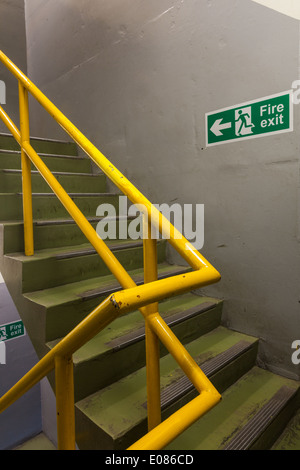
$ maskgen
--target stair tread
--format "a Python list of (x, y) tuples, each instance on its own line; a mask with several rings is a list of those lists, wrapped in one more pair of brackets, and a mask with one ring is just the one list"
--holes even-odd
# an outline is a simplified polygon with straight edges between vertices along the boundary
[[(51, 288), (24, 294), (26, 298), (45, 307), (49, 308), (63, 303), (67, 303), (77, 301), (81, 301), (85, 298), (89, 298), (100, 295), (102, 290), (111, 288), (118, 291), (120, 287), (112, 274), (107, 276), (102, 276), (72, 283), (61, 286)], [(183, 272), (190, 270), (189, 268), (176, 265), (170, 265), (167, 263), (160, 263), (158, 266), (159, 275), (175, 275), (178, 271)], [(129, 272), (133, 279), (140, 278), (143, 274), (143, 269), (138, 269)]]
[[(8, 256), (27, 262), (29, 262), (35, 259), (42, 259), (53, 258), (61, 259), (82, 256), (98, 254), (90, 243), (83, 243), (85, 244), (78, 245), (52, 248), (48, 249), (44, 249), (36, 251), (34, 255), (29, 258), (22, 253), (9, 254)], [(121, 249), (139, 247), (143, 245), (143, 241), (141, 240), (123, 239), (125, 240), (106, 240), (105, 243), (109, 247), (111, 251), (117, 251)]]
[[(36, 136), (32, 136), (31, 134), (30, 139), (33, 140), (40, 141), (53, 142), (57, 143), (68, 144), (73, 143), (72, 141), (62, 140), (64, 139), (47, 138)], [(12, 134), (8, 132), (0, 132), (0, 137), (7, 137), (11, 139), (12, 140), (14, 140), (14, 138)]]
[[(76, 155), (78, 154), (78, 147), (74, 141), (70, 141), (59, 139), (51, 139), (32, 136), (31, 135), (30, 140), (31, 144), (37, 152), (47, 152), (67, 154)], [(0, 133), (0, 144), (1, 148), (5, 150), (7, 149), (16, 151), (20, 151), (20, 146), (15, 139), (12, 134), (8, 133)]]
[[(142, 421), (146, 420), (147, 412), (145, 404), (146, 400), (146, 369), (142, 368), (109, 386), (83, 399), (76, 403), (76, 408), (82, 412), (86, 417), (98, 426), (113, 439), (117, 439), (125, 435), (127, 431), (138, 425)], [(240, 333), (228, 330), (221, 326), (211, 332), (187, 344), (186, 348), (193, 358), (201, 365), (214, 358), (236, 344), (241, 341), (246, 341), (250, 344), (257, 343), (257, 339)], [(160, 363), (161, 371), (161, 390), (163, 390), (184, 376), (184, 374), (171, 356), (167, 355), (161, 359)]]
[[(30, 256), (31, 257), (27, 256), (23, 253), (11, 253), (5, 256), (27, 263), (30, 263), (39, 260), (51, 258), (55, 258), (60, 259), (79, 256), (83, 256), (97, 253), (90, 243), (85, 243), (81, 245), (51, 248), (39, 250), (35, 251), (34, 255)], [(127, 239), (125, 240), (106, 240), (105, 242), (108, 247), (113, 251), (121, 249), (139, 246), (143, 245), (143, 240), (135, 240)]]
[[(77, 224), (76, 223), (73, 218), (65, 218), (59, 219), (34, 219), (33, 221), (33, 225), (37, 226), (56, 225), (73, 224)], [(0, 221), (0, 225), (18, 225), (23, 227), (24, 223), (20, 220), (9, 220), (7, 221)], [(90, 222), (97, 222), (103, 219), (105, 217), (101, 216), (97, 216), (93, 217), (86, 217), (86, 219)], [(121, 219), (125, 219), (132, 220), (136, 217), (132, 216), (127, 216), (129, 217), (123, 216), (118, 216), (114, 217), (118, 220)]]
[[(107, 180), (104, 174), (94, 175), (90, 173), (59, 171), (51, 172), (68, 194), (81, 193), (85, 194), (88, 193), (107, 193)], [(13, 169), (0, 169), (0, 183), (1, 191), (5, 193), (14, 192), (18, 194), (22, 193), (22, 174), (21, 170)], [(54, 194), (51, 188), (38, 171), (31, 171), (32, 187), (32, 194), (41, 194), (46, 193), (50, 196)]]
[[(77, 401), (111, 384), (141, 368), (145, 366), (145, 336), (144, 319), (139, 311), (134, 311), (124, 316), (119, 317), (110, 325), (74, 353), (73, 357), (74, 365), (75, 397)], [(185, 344), (205, 334), (220, 325), (221, 314), (223, 302), (217, 299), (199, 296), (190, 293), (181, 296), (165, 300), (159, 304), (159, 310), (166, 322), (181, 342)], [(47, 344), (48, 350), (54, 347), (66, 333), (58, 335), (52, 334)], [(167, 354), (166, 348), (161, 345), (160, 350), (161, 358)], [(78, 303), (79, 309), (82, 313), (82, 304)], [(91, 310), (86, 311), (86, 315), (90, 314)], [(74, 304), (71, 304), (73, 308), (71, 314), (74, 310)], [(58, 322), (58, 315), (55, 315)]]
[[(115, 320), (112, 327), (108, 327), (98, 334), (81, 348), (73, 354), (73, 358), (74, 364), (78, 364), (82, 362), (90, 360), (110, 350), (119, 349), (122, 345), (122, 341), (126, 342), (129, 336), (133, 338), (136, 332), (137, 339), (141, 339), (141, 330), (144, 326), (144, 320), (139, 311), (134, 311), (128, 315), (120, 317)], [(189, 293), (176, 298), (168, 299), (159, 304), (159, 309), (160, 313), (166, 321), (173, 319), (180, 312), (198, 306), (200, 310), (201, 307), (207, 310), (223, 301), (210, 297), (202, 297)], [(60, 340), (59, 339), (48, 343), (50, 349), (54, 347)]]
[[(104, 197), (112, 196), (116, 196), (119, 194), (115, 193), (102, 192), (96, 193), (81, 192), (79, 193), (71, 193), (71, 192), (67, 194), (71, 197), (101, 197), (106, 196)], [(52, 193), (32, 193), (32, 197), (43, 197), (47, 198), (52, 197), (57, 197), (56, 194)], [(19, 192), (20, 193), (0, 193), (0, 195), (3, 194), (9, 195), (10, 194), (16, 194), (23, 197), (23, 193)]]
[(55, 446), (54, 445), (50, 440), (44, 433), (40, 433), (40, 434), (32, 438), (21, 444), (12, 450), (17, 450), (21, 451), (28, 450), (30, 451), (35, 450), (45, 450), (47, 451), (52, 450), (56, 450)]
[(239, 433), (249, 422), (262, 407), (284, 386), (288, 387), (295, 390), (299, 390), (299, 382), (279, 376), (255, 366), (232, 386), (224, 392), (221, 403), (188, 429), (188, 430), (176, 439), (166, 448), (169, 450), (177, 449), (184, 450), (219, 450), (224, 449), (231, 439)]
[[(37, 148), (37, 153), (44, 163), (53, 171), (60, 172), (65, 171), (69, 172), (92, 173), (91, 159), (86, 156), (78, 156), (77, 153), (73, 152), (67, 147), (63, 150), (56, 149), (52, 151), (42, 152)], [(21, 169), (21, 153), (19, 149), (0, 149), (0, 163), (1, 169)], [(32, 170), (36, 170), (35, 164), (31, 163)]]
[[(99, 173), (95, 174), (91, 173), (79, 173), (75, 172), (59, 171), (53, 171), (52, 174), (54, 175), (58, 175), (74, 177), (83, 177), (102, 178), (104, 175), (104, 173)], [(20, 169), (0, 169), (0, 173), (10, 173), (15, 174), (22, 175), (22, 170)], [(36, 170), (31, 170), (31, 174), (36, 175), (40, 175), (40, 172)]]
[[(33, 193), (32, 201), (33, 203), (33, 219), (36, 220), (40, 219), (44, 220), (48, 218), (52, 220), (60, 218), (64, 220), (69, 217), (66, 209), (60, 201), (54, 194), (48, 193)], [(69, 192), (70, 196), (81, 211), (86, 217), (91, 217), (95, 215), (100, 204), (106, 203), (113, 204), (116, 210), (119, 203), (119, 198), (117, 193), (73, 193)], [(23, 220), (22, 193), (0, 193), (0, 219), (1, 223), (8, 220)]]
[[(38, 154), (41, 158), (44, 157), (48, 157), (63, 158), (68, 159), (85, 160), (89, 160), (88, 157), (85, 157), (76, 155), (62, 154), (48, 153), (44, 153), (38, 152)], [(0, 154), (2, 153), (6, 153), (12, 155), (16, 155), (21, 156), (21, 151), (17, 150), (4, 149), (0, 149)]]
[(265, 431), (272, 422), (275, 417), (279, 415), (294, 397), (296, 394), (297, 390), (286, 386), (283, 386), (272, 395), (268, 401), (259, 409), (239, 431), (225, 446), (223, 450), (248, 450), (256, 443), (258, 439)]
[(290, 421), (281, 435), (274, 444), (270, 450), (300, 450), (300, 408), (295, 415)]

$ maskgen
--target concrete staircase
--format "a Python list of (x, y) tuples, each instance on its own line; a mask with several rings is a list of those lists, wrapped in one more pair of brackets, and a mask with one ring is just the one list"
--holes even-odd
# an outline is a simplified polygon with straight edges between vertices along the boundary
[[(22, 210), (22, 192), (19, 149), (12, 137), (2, 134), (0, 140), (0, 270), (40, 359), (105, 298), (120, 287), (98, 256), (37, 172), (32, 171), (35, 255), (31, 257), (24, 257)], [(160, 303), (160, 312), (184, 345), (223, 395), (222, 402), (170, 445), (169, 449), (216, 449), (255, 448), (266, 449), (287, 447), (290, 435), (286, 426), (295, 413), (292, 436), (299, 447), (299, 396), (299, 383), (275, 375), (256, 366), (258, 339), (238, 332), (231, 331), (222, 326), (222, 301), (189, 293)], [(116, 321), (74, 354), (74, 373), (76, 410), (76, 440), (79, 449), (125, 449), (147, 431), (147, 419), (144, 322), (139, 312), (132, 312)], [(43, 159), (94, 226), (100, 221), (95, 212), (99, 204), (109, 202), (118, 207), (118, 195), (107, 192), (105, 175), (92, 175), (89, 159), (78, 157), (76, 145), (70, 143), (38, 139), (32, 139), (33, 145)], [(195, 396), (196, 392), (167, 351), (161, 347), (161, 399), (164, 418)], [(143, 246), (140, 240), (112, 240), (107, 243), (138, 285), (143, 282)], [(166, 242), (160, 241), (158, 245), (159, 278), (186, 272), (188, 267), (167, 264)], [(54, 374), (50, 374), (49, 379), (54, 387)], [(274, 443), (283, 431), (282, 439)]]

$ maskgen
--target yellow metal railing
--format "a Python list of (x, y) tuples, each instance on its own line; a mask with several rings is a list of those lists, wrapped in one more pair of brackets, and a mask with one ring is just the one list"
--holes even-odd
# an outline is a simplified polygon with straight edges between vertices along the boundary
[[(107, 159), (62, 113), (10, 60), (4, 53), (0, 51), (0, 60), (18, 80), (19, 88), (20, 131), (1, 106), (0, 116), (21, 148), (25, 253), (28, 257), (34, 254), (31, 177), (31, 161), (35, 166), (92, 245), (124, 289), (110, 296), (92, 312), (59, 343), (9, 391), (0, 400), (0, 413), (9, 406), (55, 368), (57, 415), (58, 449), (75, 449), (74, 390), (72, 354), (120, 315), (139, 309), (145, 319), (147, 386), (148, 433), (129, 449), (160, 449), (164, 447), (200, 417), (218, 403), (221, 397), (217, 391), (164, 321), (158, 312), (158, 302), (166, 298), (184, 293), (220, 280), (220, 274), (134, 186)], [(132, 203), (144, 208), (144, 225), (149, 235), (153, 224), (159, 231), (195, 271), (157, 281), (156, 239), (144, 238), (144, 285), (138, 287), (47, 167), (30, 144), (28, 93), (32, 95), (107, 176), (129, 199)], [(159, 340), (163, 343), (200, 394), (185, 406), (161, 423), (159, 353)]]

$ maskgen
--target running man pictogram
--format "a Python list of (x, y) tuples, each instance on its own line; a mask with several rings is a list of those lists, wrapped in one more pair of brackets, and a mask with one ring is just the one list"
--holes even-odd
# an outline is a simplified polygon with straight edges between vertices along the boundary
[[(251, 122), (251, 117), (249, 113), (245, 111), (244, 113), (242, 109), (238, 111), (237, 110), (238, 118), (236, 119), (236, 123), (241, 122), (240, 126), (236, 134), (240, 136), (252, 133), (252, 128), (256, 126)], [(244, 131), (243, 133), (241, 132)]]

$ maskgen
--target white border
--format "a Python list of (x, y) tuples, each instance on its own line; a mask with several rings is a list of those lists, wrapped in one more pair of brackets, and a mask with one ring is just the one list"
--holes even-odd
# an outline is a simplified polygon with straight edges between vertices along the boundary
[[(277, 94), (271, 95), (243, 103), (213, 111), (205, 114), (205, 125), (206, 143), (206, 147), (216, 146), (228, 143), (234, 143), (256, 138), (266, 137), (278, 134), (283, 133), (293, 132), (294, 128), (293, 98), (294, 89), (292, 89)], [(290, 95), (290, 126), (288, 129), (255, 135), (248, 136), (240, 138), (224, 140), (219, 142), (212, 143), (208, 144), (208, 116), (221, 112), (226, 111), (240, 107), (244, 107), (262, 101), (286, 95)]]
[(0, 341), (5, 343), (10, 341), (16, 339), (26, 336), (26, 331), (25, 326), (22, 320), (20, 319), (21, 320), (17, 320), (4, 324), (0, 325), (0, 327), (6, 327), (6, 326), (20, 322), (23, 324), (24, 332), (24, 334), (16, 336), (16, 337), (5, 340), (2, 340)]

